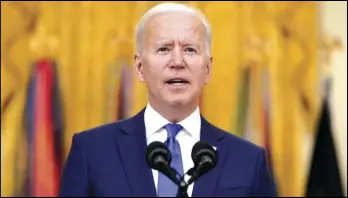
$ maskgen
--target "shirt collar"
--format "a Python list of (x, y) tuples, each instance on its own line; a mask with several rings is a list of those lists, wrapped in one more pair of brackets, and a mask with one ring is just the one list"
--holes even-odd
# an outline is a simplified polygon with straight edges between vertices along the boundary
[[(169, 123), (171, 123), (150, 106), (152, 105), (148, 103), (144, 113), (144, 118), (146, 130), (146, 137), (149, 137), (160, 130), (162, 127)], [(186, 132), (198, 140), (200, 139), (201, 120), (199, 108), (198, 106), (193, 113), (192, 113), (187, 117), (183, 120), (178, 123), (179, 124), (183, 127), (185, 132)]]

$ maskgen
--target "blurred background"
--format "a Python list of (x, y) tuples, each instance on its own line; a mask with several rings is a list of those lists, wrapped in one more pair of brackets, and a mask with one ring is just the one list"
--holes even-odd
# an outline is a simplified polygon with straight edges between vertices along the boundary
[[(212, 48), (214, 60), (211, 83), (205, 87), (200, 106), (202, 114), (215, 125), (264, 147), (267, 152), (268, 162), (280, 196), (300, 196), (321, 195), (346, 196), (347, 190), (347, 8), (347, 2), (290, 2), (197, 2), (182, 1), (181, 3), (200, 9), (207, 17), (211, 24), (213, 32)], [(100, 125), (129, 117), (141, 110), (147, 103), (146, 87), (137, 80), (132, 67), (134, 50), (134, 29), (137, 22), (145, 11), (160, 2), (141, 1), (127, 2), (47, 2), (43, 1), (33, 2), (1, 1), (1, 196), (55, 196), (58, 190), (61, 171), (70, 148), (72, 134)]]

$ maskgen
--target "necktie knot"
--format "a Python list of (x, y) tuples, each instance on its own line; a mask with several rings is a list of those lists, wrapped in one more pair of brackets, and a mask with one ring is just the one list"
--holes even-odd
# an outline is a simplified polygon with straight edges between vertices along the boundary
[(168, 134), (168, 139), (171, 138), (175, 138), (176, 136), (183, 127), (181, 125), (177, 124), (174, 124), (170, 123), (168, 124), (163, 127), (167, 130)]

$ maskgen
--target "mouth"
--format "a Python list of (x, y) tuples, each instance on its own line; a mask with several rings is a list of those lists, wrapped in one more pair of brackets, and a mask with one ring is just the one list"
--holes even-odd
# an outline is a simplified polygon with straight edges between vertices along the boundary
[(167, 84), (176, 86), (180, 86), (189, 84), (189, 81), (185, 79), (181, 78), (174, 78), (170, 79), (164, 82)]

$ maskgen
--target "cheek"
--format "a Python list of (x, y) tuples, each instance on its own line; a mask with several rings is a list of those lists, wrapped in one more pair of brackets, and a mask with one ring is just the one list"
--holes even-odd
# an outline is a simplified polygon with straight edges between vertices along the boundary
[(187, 64), (190, 65), (190, 69), (191, 69), (193, 74), (197, 79), (195, 80), (199, 80), (199, 79), (203, 80), (203, 78), (207, 75), (208, 71), (208, 69), (207, 64), (203, 61), (205, 60), (190, 59), (192, 60), (187, 59)]
[(144, 75), (145, 77), (148, 82), (155, 82), (160, 81), (162, 80), (163, 72), (164, 67), (165, 69), (166, 62), (167, 61), (162, 58), (158, 57), (154, 57), (150, 56), (144, 63)]
[(201, 87), (203, 87), (206, 83), (207, 78), (207, 74), (208, 70), (206, 66), (204, 66), (200, 65), (197, 69), (198, 70), (194, 71), (194, 77), (195, 75), (194, 79), (195, 77), (196, 86)]

